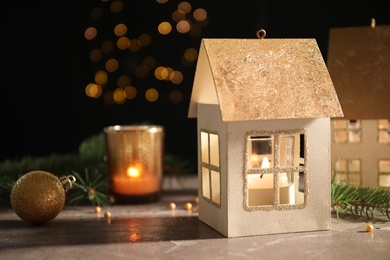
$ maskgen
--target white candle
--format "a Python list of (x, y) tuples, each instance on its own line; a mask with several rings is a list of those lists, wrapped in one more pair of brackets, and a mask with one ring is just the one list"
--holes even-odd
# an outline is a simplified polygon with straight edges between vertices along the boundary
[[(249, 197), (248, 195), (249, 202), (249, 206), (268, 205), (273, 205), (274, 197), (274, 173), (265, 173), (263, 174), (252, 174), (248, 175), (248, 183)], [(289, 192), (281, 192), (285, 190), (283, 189), (288, 189), (289, 185), (287, 175), (284, 171), (284, 173), (279, 173), (280, 200), (281, 203), (288, 203), (285, 201), (289, 201)], [(270, 168), (270, 163), (267, 157), (263, 157), (261, 168)]]
[[(270, 189), (274, 187), (273, 183), (274, 179), (274, 174), (270, 173), (266, 174), (252, 174), (248, 175), (248, 188), (253, 189)], [(279, 187), (285, 187), (289, 186), (287, 175), (286, 173), (280, 173), (279, 176)]]

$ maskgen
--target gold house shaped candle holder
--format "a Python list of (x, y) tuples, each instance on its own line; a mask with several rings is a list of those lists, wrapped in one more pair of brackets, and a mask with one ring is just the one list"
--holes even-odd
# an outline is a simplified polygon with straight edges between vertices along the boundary
[(345, 181), (353, 185), (383, 188), (390, 188), (390, 49), (390, 25), (383, 25), (377, 26), (373, 18), (370, 26), (330, 28), (327, 65), (344, 113), (344, 117), (338, 118), (332, 118), (331, 167), (337, 181)]

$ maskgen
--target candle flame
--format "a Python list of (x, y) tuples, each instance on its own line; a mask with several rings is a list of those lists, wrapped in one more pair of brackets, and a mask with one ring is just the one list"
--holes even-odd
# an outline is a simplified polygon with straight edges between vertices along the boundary
[(262, 161), (261, 168), (270, 168), (270, 163), (267, 157), (264, 157)]
[(139, 177), (140, 175), (140, 174), (139, 170), (133, 167), (129, 167), (127, 171), (128, 176), (133, 177)]

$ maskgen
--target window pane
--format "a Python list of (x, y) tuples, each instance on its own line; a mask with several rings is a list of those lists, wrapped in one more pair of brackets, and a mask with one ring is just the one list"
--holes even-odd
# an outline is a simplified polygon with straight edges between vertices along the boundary
[(332, 120), (333, 125), (335, 129), (346, 129), (347, 127), (347, 122), (349, 121), (345, 120), (338, 120), (334, 119), (336, 120)]
[(361, 131), (359, 130), (352, 130), (348, 131), (348, 138), (350, 143), (359, 143), (361, 140)]
[(389, 129), (390, 127), (390, 125), (389, 120), (385, 119), (382, 119), (378, 120), (378, 129)]
[(334, 139), (336, 143), (346, 143), (347, 141), (347, 131), (345, 130), (335, 130), (334, 133)]
[(384, 144), (389, 144), (390, 142), (390, 137), (389, 130), (379, 130), (379, 133), (378, 142)]
[(335, 175), (335, 179), (336, 183), (340, 183), (342, 181), (347, 181), (346, 172), (337, 172)]
[(349, 120), (349, 129), (358, 129), (362, 128), (360, 126), (360, 120)]
[(388, 174), (380, 174), (379, 177), (379, 186), (382, 187), (390, 187), (390, 175)]
[(361, 171), (360, 164), (360, 160), (350, 160), (348, 164), (348, 168), (349, 172), (359, 172)]
[(299, 185), (300, 181), (300, 178), (302, 178), (301, 183), (303, 183), (303, 179), (304, 177), (302, 173), (300, 177), (299, 172), (296, 172), (292, 173), (280, 173), (279, 176), (279, 194), (280, 204), (287, 204), (291, 205), (300, 204), (304, 203), (304, 189), (300, 189)]
[(271, 172), (267, 174), (248, 174), (248, 205), (251, 206), (269, 205), (273, 205), (274, 200), (274, 196), (273, 181), (274, 176)]
[(357, 143), (361, 141), (361, 127), (360, 120), (351, 120), (349, 121), (349, 125), (348, 138), (349, 142), (353, 143)]
[(379, 163), (379, 172), (384, 173), (390, 173), (390, 160), (380, 160)]
[(335, 170), (338, 172), (347, 172), (347, 161), (344, 159), (337, 159), (335, 163)]
[[(273, 148), (274, 140), (272, 136), (251, 136), (248, 141), (248, 154), (250, 155), (248, 159), (248, 165), (252, 168), (266, 168), (273, 167), (273, 157), (274, 159)], [(266, 164), (263, 164), (263, 160)]]
[(202, 195), (207, 198), (210, 199), (210, 182), (209, 169), (202, 167)]
[(280, 166), (293, 166), (297, 164), (294, 164), (294, 140), (295, 140), (294, 136), (290, 136), (280, 135), (280, 141), (279, 139), (280, 147), (280, 151), (279, 149), (280, 155), (279, 154), (280, 162)]
[(210, 134), (210, 162), (211, 164), (216, 166), (219, 167), (219, 142), (218, 135), (214, 134)]
[(211, 189), (212, 197), (212, 201), (218, 204), (220, 204), (220, 192), (221, 194), (220, 185), (220, 173), (215, 171), (211, 171), (211, 179), (212, 191)]
[(360, 186), (361, 183), (360, 178), (360, 173), (349, 173), (349, 183), (352, 184), (359, 186)]
[(201, 133), (201, 158), (202, 162), (207, 163), (209, 163), (209, 159), (208, 150), (209, 146), (208, 141), (208, 133), (202, 132)]
[(299, 160), (297, 165), (294, 166), (304, 166), (306, 164), (305, 159), (305, 155), (306, 151), (305, 150), (305, 135), (303, 134), (299, 134), (299, 143), (294, 147), (299, 147), (299, 157), (298, 155)]
[(356, 160), (349, 160), (348, 163), (348, 169), (349, 171), (348, 180), (350, 184), (354, 184), (359, 186), (361, 183), (360, 178), (361, 180), (361, 164), (360, 160), (354, 159)]

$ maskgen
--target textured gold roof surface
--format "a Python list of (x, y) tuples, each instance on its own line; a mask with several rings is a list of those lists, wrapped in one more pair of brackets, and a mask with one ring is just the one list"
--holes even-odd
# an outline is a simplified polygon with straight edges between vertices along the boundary
[(204, 103), (219, 104), (223, 121), (233, 121), (267, 119), (299, 118), (337, 117), (343, 115), (331, 78), (315, 39), (202, 39), (201, 43), (188, 116), (196, 117), (196, 103)]
[(367, 26), (361, 27), (331, 28), (330, 32), (328, 51), (327, 65), (340, 101), (344, 113), (344, 117), (348, 119), (390, 119), (390, 26), (377, 26), (373, 28)]

